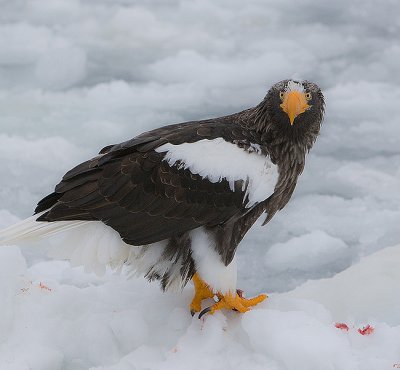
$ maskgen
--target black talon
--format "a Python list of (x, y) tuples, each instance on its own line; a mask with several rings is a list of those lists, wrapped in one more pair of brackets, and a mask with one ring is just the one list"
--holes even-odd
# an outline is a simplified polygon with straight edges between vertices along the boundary
[(196, 311), (192, 310), (190, 310), (191, 316), (193, 317), (195, 315)]
[(202, 316), (210, 312), (211, 311), (211, 307), (213, 307), (211, 306), (209, 307), (208, 307), (202, 310), (199, 315), (198, 317), (200, 320)]

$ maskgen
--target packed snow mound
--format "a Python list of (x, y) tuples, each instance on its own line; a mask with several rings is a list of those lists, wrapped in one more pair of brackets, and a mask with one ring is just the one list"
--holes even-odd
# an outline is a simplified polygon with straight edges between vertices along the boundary
[[(357, 322), (382, 321), (394, 326), (400, 324), (400, 267), (400, 245), (386, 248), (362, 259), (359, 263), (354, 265), (330, 279), (323, 279), (316, 281), (309, 281), (301, 286), (287, 293), (286, 297), (307, 299), (311, 299), (321, 303), (331, 312), (336, 321), (356, 320)], [(393, 283), (397, 281), (397, 286)]]
[[(369, 255), (355, 265), (332, 278), (309, 282), (291, 292), (271, 295), (267, 300), (248, 313), (220, 312), (201, 320), (191, 317), (188, 307), (193, 291), (191, 284), (181, 293), (162, 293), (157, 284), (151, 284), (142, 279), (128, 279), (124, 276), (108, 273), (102, 278), (83, 272), (83, 268), (73, 268), (65, 261), (40, 261), (28, 267), (25, 259), (18, 247), (0, 247), (0, 292), (2, 299), (0, 310), (0, 370), (72, 370), (201, 369), (235, 369), (239, 368), (281, 370), (293, 369), (308, 370), (334, 369), (352, 370), (360, 369), (373, 370), (390, 368), (399, 361), (400, 348), (399, 303), (398, 291), (399, 269), (395, 269), (400, 253), (400, 245)], [(363, 336), (356, 330), (367, 324), (374, 325), (373, 334)], [(335, 328), (336, 320), (347, 322), (350, 329), (346, 331)]]

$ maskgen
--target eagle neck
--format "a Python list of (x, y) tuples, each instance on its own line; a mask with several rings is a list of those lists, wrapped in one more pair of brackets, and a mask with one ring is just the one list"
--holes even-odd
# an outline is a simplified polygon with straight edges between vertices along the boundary
[(257, 107), (241, 112), (238, 117), (240, 124), (248, 129), (255, 131), (260, 140), (261, 145), (267, 148), (273, 162), (279, 165), (296, 164), (303, 165), (305, 161), (305, 157), (307, 153), (311, 148), (318, 134), (313, 135), (303, 130), (289, 130), (273, 123), (272, 119), (269, 118), (266, 109), (265, 104), (259, 104)]

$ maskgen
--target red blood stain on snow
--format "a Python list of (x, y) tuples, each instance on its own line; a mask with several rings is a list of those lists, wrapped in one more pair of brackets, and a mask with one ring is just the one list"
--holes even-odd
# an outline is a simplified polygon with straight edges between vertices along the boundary
[(335, 327), (342, 330), (347, 331), (349, 330), (349, 326), (348, 328), (347, 324), (343, 323), (335, 323)]
[[(375, 329), (370, 325), (369, 324), (359, 329), (358, 330), (359, 334), (364, 335), (369, 335), (373, 333)], [(345, 323), (335, 323), (335, 327), (344, 331), (349, 331), (349, 328), (347, 324)]]
[(373, 333), (374, 331), (374, 327), (373, 327), (368, 324), (368, 325), (362, 328), (359, 328), (358, 331), (361, 335), (369, 335)]
[(48, 291), (51, 291), (51, 288), (50, 288), (41, 282), (40, 281), (39, 286), (40, 288)]

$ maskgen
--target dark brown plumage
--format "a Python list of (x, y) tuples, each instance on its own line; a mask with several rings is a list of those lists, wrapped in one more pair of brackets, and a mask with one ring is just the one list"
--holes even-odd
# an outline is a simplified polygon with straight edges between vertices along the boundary
[[(286, 80), (272, 86), (262, 103), (257, 106), (235, 114), (219, 118), (182, 123), (163, 127), (140, 135), (123, 143), (109, 146), (101, 150), (98, 156), (77, 166), (68, 172), (56, 187), (54, 192), (39, 202), (35, 212), (43, 212), (37, 220), (52, 222), (66, 220), (99, 220), (116, 230), (127, 244), (142, 246), (168, 239), (168, 244), (163, 253), (163, 258), (171, 262), (171, 267), (162, 274), (147, 273), (149, 279), (159, 279), (164, 288), (168, 286), (173, 264), (178, 264), (183, 282), (187, 282), (196, 271), (196, 264), (191, 256), (190, 243), (190, 231), (202, 226), (216, 238), (215, 248), (224, 264), (228, 265), (232, 260), (238, 245), (246, 233), (263, 212), (267, 214), (264, 225), (281, 209), (287, 204), (295, 188), (298, 177), (304, 169), (305, 155), (317, 138), (324, 111), (324, 98), (318, 86), (307, 81), (297, 82)], [(205, 139), (210, 140), (220, 138), (249, 152), (256, 145), (261, 155), (266, 156), (278, 167), (279, 175), (274, 192), (262, 201), (246, 209), (246, 178), (235, 181), (233, 190), (225, 177), (218, 182), (214, 182), (176, 164), (171, 166), (164, 158), (165, 153), (155, 151), (162, 145), (168, 143), (176, 145), (195, 142)], [(290, 88), (294, 83), (309, 98), (307, 109), (296, 116), (293, 123), (282, 106)]]

